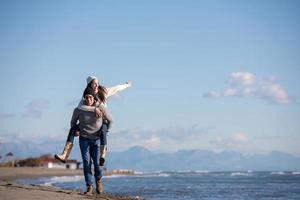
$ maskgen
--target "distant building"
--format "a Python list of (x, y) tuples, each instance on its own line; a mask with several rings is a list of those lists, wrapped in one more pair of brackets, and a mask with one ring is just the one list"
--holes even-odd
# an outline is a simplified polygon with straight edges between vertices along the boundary
[(10, 165), (12, 168), (15, 164), (15, 161), (14, 154), (11, 152), (10, 152), (6, 154), (6, 162), (10, 163)]
[(77, 160), (67, 160), (66, 163), (63, 163), (54, 158), (50, 157), (46, 157), (48, 158), (43, 158), (43, 160), (41, 162), (41, 166), (45, 168), (52, 168), (69, 169), (78, 169), (81, 162), (77, 162)]
[(10, 152), (6, 154), (7, 157), (11, 157), (15, 155), (11, 152)]
[(136, 173), (132, 170), (126, 169), (117, 169), (110, 171), (114, 174), (131, 174), (132, 175)]

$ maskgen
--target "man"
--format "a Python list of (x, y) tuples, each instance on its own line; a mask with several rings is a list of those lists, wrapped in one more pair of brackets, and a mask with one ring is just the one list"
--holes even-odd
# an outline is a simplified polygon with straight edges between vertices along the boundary
[[(97, 193), (103, 193), (103, 188), (101, 180), (102, 176), (102, 171), (99, 166), (100, 150), (100, 140), (99, 131), (102, 125), (103, 119), (108, 120), (108, 130), (111, 130), (112, 119), (110, 115), (104, 107), (99, 107), (101, 112), (100, 117), (95, 117), (95, 113), (78, 109), (78, 108), (75, 109), (71, 120), (71, 127), (77, 125), (80, 133), (79, 143), (83, 162), (83, 169), (87, 190), (84, 194), (92, 195), (93, 191), (92, 174), (91, 165), (91, 161), (93, 161), (94, 167), (94, 174), (96, 185), (96, 189)], [(91, 87), (87, 87), (84, 92), (84, 104), (88, 106), (93, 106), (95, 102), (94, 92)]]

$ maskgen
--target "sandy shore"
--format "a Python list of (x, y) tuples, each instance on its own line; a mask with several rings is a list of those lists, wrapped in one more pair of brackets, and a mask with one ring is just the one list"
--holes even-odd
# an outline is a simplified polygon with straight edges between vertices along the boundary
[(49, 176), (59, 176), (78, 175), (82, 175), (82, 170), (51, 169), (39, 168), (0, 168), (0, 200), (20, 199), (25, 200), (53, 200), (57, 200), (62, 199), (66, 200), (81, 199), (88, 199), (123, 200), (127, 200), (140, 199), (138, 198), (132, 198), (121, 196), (116, 195), (100, 194), (95, 194), (92, 196), (88, 196), (84, 195), (82, 191), (70, 190), (65, 190), (57, 188), (50, 186), (26, 185), (16, 183), (15, 180), (20, 179), (27, 179)]

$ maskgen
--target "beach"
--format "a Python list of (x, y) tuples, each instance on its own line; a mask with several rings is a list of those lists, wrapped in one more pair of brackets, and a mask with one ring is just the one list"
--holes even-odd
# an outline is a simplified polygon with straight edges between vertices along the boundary
[(20, 184), (15, 181), (18, 179), (32, 179), (41, 177), (54, 176), (65, 176), (82, 175), (82, 170), (56, 169), (51, 169), (32, 167), (24, 167), (20, 168), (0, 168), (0, 200), (6, 200), (12, 199), (16, 200), (20, 199), (25, 200), (32, 200), (36, 199), (43, 200), (57, 200), (62, 199), (66, 200), (77, 199), (88, 199), (123, 200), (127, 200), (140, 199), (138, 198), (132, 198), (128, 197), (109, 194), (95, 194), (91, 196), (84, 195), (82, 191), (71, 190), (67, 190), (58, 188), (51, 186), (30, 185)]

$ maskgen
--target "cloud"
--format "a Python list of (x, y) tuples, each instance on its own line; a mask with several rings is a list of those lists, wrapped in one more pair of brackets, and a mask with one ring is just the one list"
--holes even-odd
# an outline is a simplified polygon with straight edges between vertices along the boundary
[(205, 127), (201, 127), (193, 126), (189, 128), (184, 128), (176, 126), (160, 129), (141, 129), (139, 128), (129, 129), (111, 133), (109, 137), (109, 140), (113, 147), (117, 148), (119, 150), (123, 150), (133, 146), (139, 145), (150, 149), (170, 151), (177, 150), (181, 148), (185, 149), (188, 148), (199, 148), (199, 141), (203, 141), (203, 138), (212, 130), (216, 128), (212, 126)]
[(247, 142), (248, 138), (247, 137), (244, 133), (238, 133), (234, 134), (232, 137), (231, 135), (231, 140), (235, 142), (240, 143)]
[(33, 138), (29, 138), (32, 136), (25, 136), (27, 135), (23, 132), (1, 132), (0, 137), (0, 144), (3, 143), (11, 142), (15, 141), (16, 142), (22, 140), (22, 141), (26, 139), (30, 140), (31, 139)]
[(202, 96), (211, 98), (230, 97), (253, 98), (264, 100), (269, 103), (278, 104), (291, 104), (292, 100), (284, 89), (277, 81), (275, 77), (265, 78), (260, 78), (249, 72), (233, 72), (230, 76), (228, 83), (232, 86), (220, 92), (216, 91), (210, 91)]
[(246, 134), (244, 133), (235, 133), (229, 137), (225, 137), (225, 138), (221, 136), (218, 136), (214, 139), (210, 140), (210, 143), (216, 147), (218, 149), (224, 150), (225, 149), (230, 149), (243, 148), (247, 143), (249, 140)]
[(152, 135), (146, 138), (134, 141), (131, 142), (130, 146), (143, 146), (149, 149), (151, 149), (159, 147), (161, 144), (161, 138), (159, 136), (155, 135)]
[(246, 85), (245, 86), (254, 84), (254, 83), (256, 79), (256, 78), (252, 73), (246, 72), (234, 72), (232, 73), (231, 73), (229, 82), (232, 84), (242, 85)]
[(38, 99), (34, 99), (28, 103), (25, 107), (25, 112), (22, 116), (26, 118), (34, 118), (41, 119), (45, 110), (49, 108), (49, 101), (45, 99), (39, 98)]
[(8, 119), (16, 117), (16, 115), (15, 114), (7, 113), (0, 113), (0, 120), (3, 119)]

